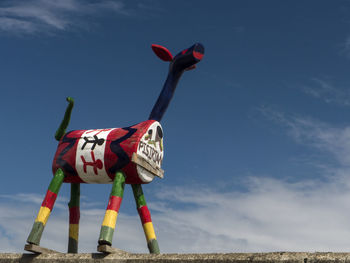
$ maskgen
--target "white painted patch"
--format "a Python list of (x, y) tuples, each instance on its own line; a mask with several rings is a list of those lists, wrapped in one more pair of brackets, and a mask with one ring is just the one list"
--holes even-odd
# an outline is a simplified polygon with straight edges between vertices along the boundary
[(104, 156), (107, 137), (112, 129), (96, 129), (94, 130), (88, 130), (84, 132), (79, 140), (77, 148), (76, 157), (76, 170), (79, 176), (84, 182), (89, 183), (109, 183), (113, 181), (108, 177), (104, 162)]
[[(163, 131), (161, 126), (159, 122), (154, 122), (149, 128), (146, 133), (142, 137), (137, 148), (137, 154), (142, 157), (150, 164), (154, 167), (161, 168), (164, 152), (163, 143)], [(137, 164), (137, 170), (139, 177), (143, 182), (148, 183), (154, 179), (154, 175), (143, 168)]]

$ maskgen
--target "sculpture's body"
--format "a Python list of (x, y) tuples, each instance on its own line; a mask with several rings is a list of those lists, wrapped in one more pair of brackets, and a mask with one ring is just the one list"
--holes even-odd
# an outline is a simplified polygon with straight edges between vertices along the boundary
[(72, 98), (67, 98), (69, 104), (62, 122), (56, 133), (55, 137), (59, 142), (52, 166), (54, 175), (27, 241), (30, 244), (39, 245), (44, 228), (55, 202), (57, 195), (62, 183), (71, 183), (71, 198), (69, 205), (70, 219), (68, 252), (77, 254), (80, 211), (79, 207), (80, 189), (80, 183), (98, 183), (103, 184), (112, 183), (113, 185), (98, 242), (101, 245), (111, 246), (116, 221), (123, 195), (125, 183), (132, 185), (134, 195), (140, 217), (142, 222), (150, 253), (160, 253), (150, 214), (146, 204), (141, 185), (152, 181), (155, 176), (162, 178), (164, 173), (161, 167), (164, 152), (163, 143), (163, 131), (159, 122), (162, 118), (174, 93), (178, 81), (184, 71), (191, 69), (201, 60), (204, 53), (204, 47), (200, 44), (196, 44), (181, 52), (173, 58), (169, 51), (163, 47), (156, 45), (152, 45), (152, 49), (162, 60), (171, 62), (167, 79), (160, 95), (147, 121), (125, 128), (117, 128), (86, 130), (78, 130), (66, 132), (74, 102)]
[(65, 173), (65, 177), (64, 182), (71, 183), (99, 183), (104, 184), (113, 182), (116, 172), (120, 170), (127, 174), (125, 183), (130, 184), (142, 184), (151, 182), (155, 178), (153, 174), (141, 169), (136, 163), (130, 162), (134, 153), (148, 162), (159, 171), (163, 157), (163, 135), (161, 126), (157, 121), (150, 120), (125, 128), (120, 128), (96, 130), (77, 130), (66, 133), (59, 143), (53, 164), (53, 169), (54, 173), (60, 167)]

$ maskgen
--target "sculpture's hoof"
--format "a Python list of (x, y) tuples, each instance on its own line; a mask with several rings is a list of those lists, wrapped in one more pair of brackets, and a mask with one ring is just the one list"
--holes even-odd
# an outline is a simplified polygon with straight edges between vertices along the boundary
[(24, 250), (35, 253), (36, 254), (47, 254), (58, 253), (62, 253), (54, 250), (49, 249), (33, 244), (26, 244), (24, 248)]
[(116, 248), (114, 248), (109, 245), (104, 244), (102, 245), (98, 245), (97, 247), (97, 251), (100, 252), (109, 254), (113, 253), (122, 254), (129, 254), (129, 253), (123, 250)]

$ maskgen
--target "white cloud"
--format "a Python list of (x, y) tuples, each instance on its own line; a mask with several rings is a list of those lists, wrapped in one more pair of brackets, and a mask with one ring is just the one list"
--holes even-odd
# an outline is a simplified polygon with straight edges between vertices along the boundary
[(172, 233), (171, 237), (165, 235), (167, 245), (172, 242), (176, 244), (175, 248), (167, 247), (171, 252), (181, 251), (188, 252), (211, 252), (284, 251), (343, 251), (348, 249), (350, 241), (348, 239), (350, 228), (347, 223), (350, 215), (348, 201), (350, 197), (349, 187), (343, 187), (350, 184), (338, 179), (333, 182), (301, 182), (294, 184), (270, 178), (253, 178), (244, 186), (249, 190), (241, 193), (234, 191), (224, 193), (214, 189), (197, 192), (192, 189), (170, 189), (161, 195), (161, 197), (170, 200), (180, 201), (187, 205), (191, 204), (195, 207), (191, 210), (163, 210), (161, 215), (157, 215), (157, 221), (167, 228), (168, 233)]
[[(323, 152), (334, 159), (338, 164), (338, 168), (328, 167), (325, 171), (325, 177), (311, 180), (302, 180), (292, 183), (276, 177), (250, 177), (242, 182), (242, 190), (224, 190), (215, 185), (198, 187), (171, 187), (159, 189), (156, 195), (158, 202), (149, 203), (158, 240), (162, 253), (219, 252), (315, 251), (347, 251), (350, 245), (350, 201), (350, 158), (350, 146), (349, 142), (350, 127), (333, 127), (315, 120), (297, 117), (288, 117), (281, 113), (264, 108), (260, 110), (269, 118), (286, 127), (290, 136), (296, 141)], [(0, 196), (0, 251), (5, 252), (16, 252), (21, 251), (40, 205), (42, 197), (34, 194), (4, 195)], [(119, 216), (113, 246), (132, 252), (146, 253), (147, 249), (143, 231), (137, 215), (126, 215), (122, 210)], [(66, 251), (68, 233), (68, 212), (66, 208), (67, 200), (58, 198), (56, 206), (44, 232), (41, 245), (61, 251)], [(82, 207), (80, 245), (80, 252), (95, 252), (100, 226), (105, 210), (91, 204)], [(89, 203), (87, 198), (83, 197), (84, 203)]]
[[(43, 197), (36, 194), (19, 194), (11, 196), (5, 195), (0, 196), (0, 252), (22, 252), (25, 242), (40, 206)], [(63, 252), (67, 251), (68, 229), (68, 215), (67, 202), (68, 200), (59, 196), (56, 202), (54, 209), (46, 226), (41, 242), (42, 246), (57, 250)], [(122, 213), (118, 216), (118, 222), (115, 234), (114, 245), (135, 252), (147, 252), (147, 248), (141, 225), (137, 216), (129, 216)], [(80, 230), (80, 252), (96, 252), (97, 241), (99, 236), (99, 232), (105, 210), (97, 208), (86, 208), (84, 204), (81, 211)]]
[[(154, 224), (162, 252), (175, 253), (203, 252), (314, 251), (343, 251), (348, 250), (349, 244), (350, 227), (348, 223), (350, 216), (350, 183), (348, 178), (340, 175), (331, 181), (323, 182), (312, 181), (291, 183), (269, 178), (259, 178), (251, 177), (243, 187), (247, 188), (245, 192), (234, 191), (224, 192), (219, 189), (211, 188), (203, 188), (198, 191), (191, 188), (175, 188), (163, 189), (157, 194), (161, 203), (150, 204)], [(2, 252), (17, 252), (22, 250), (29, 231), (40, 205), (36, 201), (31, 204), (19, 202), (17, 197), (16, 206), (9, 204), (8, 199), (2, 198), (0, 204), (0, 247)], [(118, 218), (116, 233), (114, 237), (114, 246), (128, 251), (142, 253), (147, 253), (146, 243), (138, 216), (125, 215), (122, 211)], [(66, 251), (68, 227), (68, 210), (56, 206), (48, 222), (41, 242), (43, 246), (62, 251)], [(82, 209), (80, 237), (80, 252), (95, 252), (101, 222), (104, 214), (104, 209), (90, 209)]]
[(305, 86), (303, 87), (303, 91), (307, 94), (313, 97), (320, 99), (329, 104), (336, 104), (344, 106), (349, 106), (350, 104), (350, 89), (343, 89), (335, 87), (331, 82), (321, 79), (317, 78), (313, 78), (312, 80), (313, 84), (311, 85)]
[(1, 31), (5, 31), (17, 33), (18, 31), (22, 32), (31, 33), (37, 32), (36, 27), (32, 22), (28, 21), (24, 21), (12, 18), (4, 17), (0, 17), (0, 29)]
[[(246, 191), (224, 191), (214, 188), (203, 188), (199, 189), (177, 187), (166, 189), (161, 189), (157, 195), (162, 202), (150, 204), (153, 220), (162, 253), (219, 252), (249, 252), (286, 251), (348, 251), (349, 244), (350, 227), (348, 223), (350, 216), (350, 184), (348, 176), (339, 175), (326, 182), (316, 181), (305, 181), (292, 183), (270, 178), (260, 178), (252, 177), (242, 186)], [(32, 204), (17, 202), (16, 209), (3, 198), (0, 203), (0, 247), (3, 252), (16, 252), (21, 251), (39, 206), (36, 202)], [(131, 252), (147, 253), (146, 243), (138, 216), (125, 215), (122, 211), (118, 218), (116, 233), (114, 237), (114, 246)], [(41, 244), (46, 247), (62, 251), (66, 251), (68, 226), (68, 210), (56, 207), (46, 227)], [(104, 209), (82, 209), (80, 240), (80, 252), (96, 252), (97, 238), (104, 213)]]
[(0, 5), (0, 30), (17, 34), (43, 32), (50, 32), (53, 30), (68, 30), (73, 29), (82, 25), (81, 21), (82, 17), (109, 13), (128, 14), (124, 7), (123, 3), (119, 1), (105, 0), (93, 3), (79, 0), (62, 0), (58, 1), (52, 0), (15, 0), (10, 2), (6, 2)]
[(296, 142), (305, 144), (315, 148), (322, 153), (327, 154), (329, 158), (333, 158), (343, 167), (350, 167), (350, 126), (344, 126), (334, 127), (326, 123), (321, 122), (311, 118), (291, 116), (287, 116), (284, 114), (267, 107), (263, 107), (259, 109), (267, 118), (276, 122), (286, 127), (287, 128), (287, 132)]

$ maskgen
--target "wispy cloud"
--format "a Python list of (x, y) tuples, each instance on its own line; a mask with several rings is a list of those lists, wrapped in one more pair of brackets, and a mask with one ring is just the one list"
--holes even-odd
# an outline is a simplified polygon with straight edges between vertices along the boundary
[[(243, 181), (241, 190), (224, 190), (214, 185), (193, 189), (193, 187), (165, 187), (156, 192), (157, 202), (149, 203), (157, 236), (163, 253), (218, 252), (256, 252), (279, 251), (348, 251), (350, 231), (349, 223), (350, 215), (350, 126), (334, 126), (309, 118), (290, 116), (266, 107), (260, 110), (267, 118), (285, 127), (288, 135), (297, 142), (322, 152), (337, 162), (337, 168), (326, 166), (324, 178), (291, 182), (280, 179), (275, 175), (263, 177), (252, 176)], [(5, 195), (0, 196), (0, 250), (4, 252), (21, 251), (40, 205), (42, 195), (29, 194)], [(136, 213), (131, 215), (121, 212), (118, 218), (116, 231), (113, 242), (113, 246), (132, 252), (147, 253), (147, 248), (142, 228)], [(50, 248), (65, 252), (68, 238), (68, 212), (65, 204), (68, 200), (59, 198), (46, 227), (41, 244)], [(95, 252), (101, 222), (105, 211), (97, 204), (88, 206), (83, 203), (89, 203), (87, 197), (83, 197), (81, 222), (80, 252)]]
[(350, 88), (345, 88), (335, 87), (331, 82), (321, 79), (317, 78), (313, 78), (312, 80), (312, 84), (303, 87), (303, 91), (307, 94), (311, 96), (322, 100), (327, 103), (332, 103), (345, 106), (349, 106), (350, 104)]
[[(340, 174), (331, 181), (324, 182), (318, 181), (306, 181), (291, 183), (276, 179), (251, 177), (242, 186), (246, 191), (223, 191), (217, 187), (201, 188), (200, 192), (188, 187), (162, 188), (156, 195), (162, 201), (150, 204), (151, 213), (162, 253), (220, 252), (315, 251), (348, 251), (350, 230), (348, 223), (350, 216), (350, 180)], [(16, 201), (15, 207), (8, 199), (0, 198), (0, 251), (5, 252), (16, 252), (21, 251), (40, 204)], [(113, 245), (126, 251), (141, 253), (147, 253), (146, 243), (138, 216), (125, 214), (121, 211), (118, 220)], [(58, 206), (54, 210), (45, 229), (41, 243), (43, 246), (62, 251), (66, 251), (68, 230), (68, 211)], [(100, 226), (104, 213), (104, 209), (83, 207), (81, 217), (80, 252), (95, 252)]]
[(124, 5), (121, 1), (105, 0), (93, 3), (87, 1), (75, 0), (62, 0), (58, 1), (50, 0), (12, 0), (0, 4), (0, 30), (12, 33), (21, 34), (25, 33), (30, 34), (38, 32), (51, 32), (54, 30), (69, 30), (81, 26), (83, 17), (109, 13), (116, 14), (127, 14), (127, 12), (124, 8)]
[(305, 144), (315, 148), (328, 155), (329, 158), (335, 158), (339, 165), (344, 166), (350, 166), (350, 126), (344, 126), (335, 127), (323, 122), (311, 118), (294, 116), (287, 116), (280, 112), (274, 110), (268, 107), (261, 107), (260, 110), (267, 118), (274, 121), (287, 128), (287, 132), (296, 142)]
[(36, 27), (32, 22), (28, 21), (21, 20), (13, 18), (5, 17), (0, 17), (0, 30), (2, 31), (13, 32), (17, 34), (19, 32), (33, 33), (37, 31)]
[[(18, 252), (22, 251), (24, 245), (42, 201), (42, 196), (35, 194), (17, 194), (15, 195), (4, 195), (0, 196), (0, 251), (5, 252)], [(46, 226), (41, 242), (43, 246), (48, 247), (63, 252), (67, 251), (68, 229), (68, 215), (67, 202), (68, 200), (59, 196), (49, 220)], [(118, 216), (118, 224), (115, 234), (114, 245), (135, 252), (147, 252), (147, 247), (143, 235), (143, 231), (138, 218), (136, 215), (129, 216), (122, 213)], [(93, 207), (85, 202), (82, 202), (81, 218), (80, 223), (80, 252), (95, 252), (101, 223), (105, 212), (102, 205)], [(86, 200), (86, 196), (81, 199)]]
[(233, 191), (225, 193), (219, 190), (210, 189), (204, 189), (200, 192), (182, 188), (169, 190), (160, 194), (165, 200), (173, 199), (186, 205), (191, 204), (195, 207), (190, 210), (174, 210), (164, 209), (162, 214), (157, 217), (158, 221), (167, 232), (161, 234), (169, 245), (169, 240), (175, 241), (177, 245), (176, 249), (168, 247), (173, 253), (177, 250), (188, 252), (193, 251), (197, 252), (220, 251), (224, 252), (271, 251), (343, 251), (348, 249), (349, 244), (348, 237), (350, 230), (347, 222), (350, 216), (348, 199), (350, 195), (349, 190), (349, 180), (336, 180), (332, 182), (299, 182), (294, 184), (270, 178), (257, 178), (253, 177), (243, 186), (248, 190), (244, 192)]
[[(350, 160), (345, 155), (350, 156), (350, 146), (348, 141), (350, 127), (332, 127), (314, 120), (292, 117), (264, 108), (262, 112), (277, 123), (286, 127), (290, 136), (298, 142), (320, 149), (339, 160), (339, 167), (331, 172), (331, 176), (318, 180), (302, 180), (293, 183), (270, 177), (250, 177), (242, 183), (242, 190), (223, 190), (217, 186), (203, 187), (199, 191), (189, 187), (166, 187), (159, 190), (156, 195), (158, 202), (149, 203), (162, 253), (219, 252), (256, 252), (279, 251), (348, 251), (350, 228), (348, 223), (350, 216), (350, 185), (349, 168)], [(21, 251), (41, 201), (41, 197), (35, 194), (0, 195), (0, 247), (2, 251)], [(114, 241), (114, 246), (132, 252), (147, 253), (143, 232), (137, 215), (128, 215), (121, 212), (118, 219)], [(41, 245), (61, 251), (66, 251), (68, 227), (68, 213), (65, 204), (68, 200), (59, 198), (45, 230)], [(85, 252), (95, 251), (100, 226), (105, 210), (91, 205), (82, 207), (80, 246), (80, 251)]]

